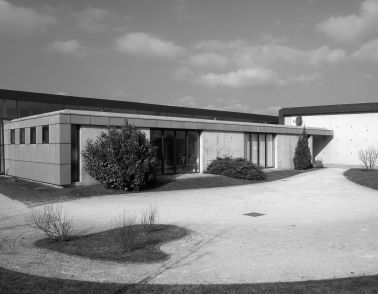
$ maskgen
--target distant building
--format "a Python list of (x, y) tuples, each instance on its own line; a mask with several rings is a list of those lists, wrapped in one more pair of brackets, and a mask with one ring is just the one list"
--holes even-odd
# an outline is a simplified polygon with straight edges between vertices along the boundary
[(359, 150), (372, 146), (378, 148), (378, 103), (359, 103), (355, 104), (325, 105), (305, 107), (285, 108), (281, 109), (279, 113), (280, 123), (285, 125), (292, 126), (296, 125), (295, 121), (298, 116), (302, 117), (303, 125), (307, 127), (325, 128), (333, 131), (333, 136), (313, 136), (313, 158), (322, 160), (325, 165), (361, 165), (358, 154)]

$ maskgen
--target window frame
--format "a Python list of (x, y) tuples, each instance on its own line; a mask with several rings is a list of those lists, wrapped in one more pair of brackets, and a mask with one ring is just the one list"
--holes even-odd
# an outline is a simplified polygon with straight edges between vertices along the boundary
[(30, 135), (29, 133), (30, 144), (36, 144), (36, 127), (34, 126), (35, 127), (30, 127)]
[[(49, 144), (49, 125), (45, 125), (43, 126), (42, 127), (42, 144)], [(46, 133), (44, 132), (47, 130), (47, 133)], [(46, 134), (47, 134), (47, 138), (46, 135)]]
[(14, 146), (15, 142), (15, 136), (16, 138), (15, 133), (15, 129), (10, 129), (10, 144), (13, 144)]
[(19, 143), (21, 144), (25, 144), (25, 128), (20, 128), (19, 131)]

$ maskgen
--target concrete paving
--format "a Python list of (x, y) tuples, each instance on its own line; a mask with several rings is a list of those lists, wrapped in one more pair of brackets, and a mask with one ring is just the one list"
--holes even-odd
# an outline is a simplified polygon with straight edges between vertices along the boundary
[[(165, 244), (160, 248), (171, 255), (170, 259), (162, 263), (142, 264), (127, 264), (86, 259), (35, 248), (32, 243), (43, 235), (27, 226), (5, 227), (0, 231), (4, 237), (0, 249), (0, 266), (23, 272), (44, 276), (106, 282), (188, 283), (246, 283), (307, 280), (378, 274), (378, 191), (356, 185), (343, 177), (344, 168), (326, 168), (279, 181), (250, 185), (219, 188), (104, 196), (76, 200), (63, 203), (63, 207), (74, 220), (75, 228), (82, 233), (98, 231), (109, 228), (112, 218), (124, 212), (138, 216), (151, 205), (159, 206), (160, 222), (183, 226), (191, 230), (191, 234), (180, 240)], [(265, 214), (257, 217), (243, 215), (251, 212)]]

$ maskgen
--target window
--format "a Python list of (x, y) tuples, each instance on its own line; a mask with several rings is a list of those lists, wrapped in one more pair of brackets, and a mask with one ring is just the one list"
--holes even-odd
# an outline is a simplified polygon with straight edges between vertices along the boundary
[(31, 127), (30, 130), (30, 144), (36, 144), (36, 127)]
[(49, 126), (42, 126), (42, 143), (44, 144), (48, 144), (49, 142)]
[(10, 132), (10, 144), (15, 144), (15, 129), (11, 129)]
[(19, 138), (20, 140), (20, 144), (25, 144), (25, 128), (21, 128), (20, 131), (20, 136), (19, 134), (20, 138)]

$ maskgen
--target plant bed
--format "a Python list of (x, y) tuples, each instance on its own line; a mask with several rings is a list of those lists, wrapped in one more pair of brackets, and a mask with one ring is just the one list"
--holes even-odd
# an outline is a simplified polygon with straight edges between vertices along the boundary
[(172, 225), (166, 225), (158, 224), (153, 226), (151, 232), (144, 234), (142, 225), (134, 225), (135, 229), (140, 233), (138, 237), (133, 251), (126, 253), (120, 248), (119, 239), (119, 228), (104, 231), (97, 233), (80, 236), (73, 236), (70, 241), (62, 242), (57, 242), (47, 238), (41, 239), (36, 241), (35, 246), (57, 251), (72, 255), (80, 256), (93, 259), (107, 260), (121, 262), (144, 263), (148, 263), (160, 261), (168, 259), (169, 255), (160, 250), (160, 245), (183, 237), (189, 233), (185, 228)]
[(371, 170), (355, 168), (352, 168), (344, 172), (344, 176), (349, 180), (360, 185), (368, 187), (373, 189), (378, 190), (378, 170)]

